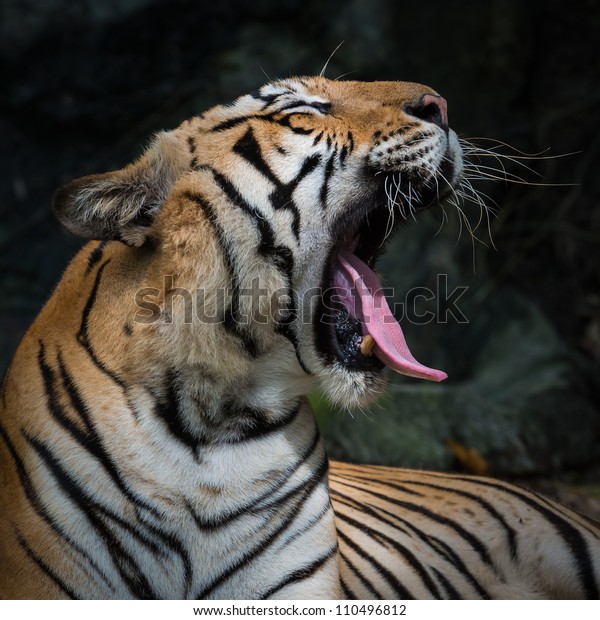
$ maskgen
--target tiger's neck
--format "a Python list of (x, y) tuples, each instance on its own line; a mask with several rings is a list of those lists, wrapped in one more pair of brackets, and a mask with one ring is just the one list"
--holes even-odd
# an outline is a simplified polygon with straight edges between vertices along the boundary
[(234, 382), (211, 374), (208, 369), (194, 365), (178, 367), (167, 371), (157, 399), (156, 413), (164, 422), (172, 433), (197, 453), (207, 445), (233, 444), (260, 438), (284, 429), (298, 417), (300, 409), (304, 409), (305, 424), (311, 426), (315, 424), (313, 414), (305, 404), (304, 396), (312, 384), (312, 380), (297, 373), (286, 373), (285, 365), (294, 366), (289, 353), (285, 355), (271, 355), (255, 361), (250, 372), (238, 376)]
[[(153, 423), (139, 447), (153, 446), (150, 459), (148, 449), (132, 450), (131, 439), (121, 438), (130, 445), (128, 462), (122, 465), (132, 472), (135, 492), (150, 500), (150, 506), (162, 515), (158, 529), (167, 540), (176, 536), (182, 539), (193, 560), (192, 574), (187, 581), (177, 584), (179, 598), (258, 598), (265, 596), (300, 598), (336, 598), (339, 594), (337, 537), (327, 481), (328, 462), (312, 410), (304, 397), (296, 396), (282, 400), (271, 394), (273, 408), (269, 407), (267, 394), (259, 407), (261, 389), (249, 390), (242, 396), (248, 386), (240, 385), (238, 395), (231, 391), (210, 395), (209, 382), (187, 376), (191, 369), (169, 374), (162, 398), (157, 400), (155, 409), (145, 413)], [(158, 589), (167, 581), (167, 575), (176, 571), (182, 559), (173, 555), (152, 573)], [(307, 578), (296, 583), (280, 583), (279, 566), (285, 566), (292, 574), (306, 572)], [(273, 591), (263, 592), (265, 582), (278, 584)], [(130, 525), (134, 530), (145, 525), (137, 520)], [(125, 448), (116, 448), (115, 456), (126, 454)], [(228, 579), (233, 573), (239, 580)]]
[[(174, 326), (136, 323), (132, 299), (144, 282), (131, 279), (140, 272), (139, 262), (128, 269), (119, 244), (91, 247), (73, 265), (32, 329), (45, 334), (36, 344), (20, 347), (8, 378), (27, 376), (47, 398), (48, 415), (13, 416), (16, 432), (38, 464), (36, 472), (53, 477), (53, 484), (40, 486), (40, 506), (53, 506), (53, 495), (60, 512), (43, 514), (46, 520), (58, 519), (77, 534), (76, 549), (100, 548), (103, 565), (97, 566), (82, 552), (80, 574), (68, 578), (77, 597), (257, 598), (271, 596), (335, 598), (338, 594), (337, 540), (327, 481), (327, 460), (312, 411), (303, 396), (313, 381), (298, 368), (292, 346), (269, 348), (266, 339), (261, 354), (251, 359), (239, 358), (239, 344), (214, 335), (215, 327), (207, 324), (194, 340), (193, 325), (176, 347), (165, 332)], [(9, 405), (15, 412), (29, 412), (31, 404), (16, 389)], [(308, 575), (296, 583), (280, 583), (282, 565), (292, 574)], [(58, 539), (48, 554), (72, 553)], [(60, 329), (44, 329), (46, 322), (53, 324), (60, 309)], [(311, 570), (327, 567), (313, 583)], [(74, 332), (77, 336), (77, 346), (65, 347)], [(149, 560), (148, 547), (158, 550)], [(92, 391), (82, 377), (93, 383)]]

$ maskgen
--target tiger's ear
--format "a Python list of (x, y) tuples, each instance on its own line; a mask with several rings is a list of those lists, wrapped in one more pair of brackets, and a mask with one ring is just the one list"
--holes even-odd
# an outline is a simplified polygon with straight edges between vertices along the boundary
[(162, 132), (157, 134), (151, 145), (138, 160), (122, 169), (113, 172), (89, 175), (70, 182), (57, 191), (54, 198), (53, 209), (60, 222), (75, 235), (87, 239), (117, 239), (134, 246), (141, 246), (148, 237), (154, 216), (162, 206), (172, 186), (186, 168), (175, 132)]

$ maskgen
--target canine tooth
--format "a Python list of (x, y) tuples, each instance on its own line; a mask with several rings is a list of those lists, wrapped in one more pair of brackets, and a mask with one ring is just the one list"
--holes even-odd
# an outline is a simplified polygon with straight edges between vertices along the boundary
[(363, 355), (368, 357), (372, 355), (372, 350), (375, 344), (374, 338), (370, 334), (363, 337), (360, 347), (360, 350)]

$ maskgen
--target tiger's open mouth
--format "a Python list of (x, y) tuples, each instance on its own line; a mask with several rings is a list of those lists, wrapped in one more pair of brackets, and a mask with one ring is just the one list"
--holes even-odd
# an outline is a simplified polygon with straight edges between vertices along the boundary
[[(365, 217), (357, 224), (346, 224), (340, 236), (341, 242), (332, 250), (325, 279), (329, 285), (325, 291), (317, 338), (319, 347), (330, 363), (337, 362), (347, 369), (357, 371), (380, 371), (386, 366), (400, 374), (439, 382), (447, 378), (446, 372), (430, 368), (418, 362), (411, 353), (401, 328), (386, 300), (381, 283), (373, 268), (382, 251), (389, 233), (390, 211), (388, 205), (382, 206), (379, 200), (377, 206), (367, 210)], [(452, 189), (448, 186), (443, 190), (437, 189), (436, 193), (424, 192), (417, 206), (418, 210), (426, 209), (441, 201)], [(394, 218), (396, 222), (406, 220), (401, 214), (397, 213)]]

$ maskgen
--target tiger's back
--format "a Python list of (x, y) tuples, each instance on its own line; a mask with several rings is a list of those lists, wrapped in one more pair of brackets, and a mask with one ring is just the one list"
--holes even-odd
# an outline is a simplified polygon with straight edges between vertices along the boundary
[(415, 599), (438, 598), (530, 599), (539, 598), (599, 598), (600, 553), (600, 524), (525, 489), (495, 479), (392, 468), (332, 463), (330, 478), (331, 492), (339, 535), (343, 590), (346, 598)]

